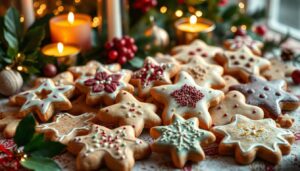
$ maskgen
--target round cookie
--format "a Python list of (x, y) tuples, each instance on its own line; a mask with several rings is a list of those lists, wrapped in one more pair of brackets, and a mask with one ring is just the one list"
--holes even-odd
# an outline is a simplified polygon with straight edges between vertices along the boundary
[(296, 140), (292, 132), (288, 130), (276, 127), (275, 121), (271, 119), (253, 120), (241, 115), (235, 115), (234, 120), (230, 124), (219, 126), (213, 127), (212, 130), (217, 137), (222, 140), (219, 145), (219, 154), (224, 155), (234, 155), (237, 162), (241, 164), (250, 164), (258, 157), (274, 164), (278, 164), (282, 160), (282, 155), (286, 155), (290, 153), (291, 148), (291, 144)]
[(252, 52), (254, 54), (259, 56), (262, 55), (261, 50), (263, 47), (263, 43), (260, 41), (254, 40), (249, 36), (235, 36), (235, 38), (233, 39), (229, 39), (224, 42), (224, 47), (229, 50), (235, 51), (241, 48), (245, 47), (249, 48)]

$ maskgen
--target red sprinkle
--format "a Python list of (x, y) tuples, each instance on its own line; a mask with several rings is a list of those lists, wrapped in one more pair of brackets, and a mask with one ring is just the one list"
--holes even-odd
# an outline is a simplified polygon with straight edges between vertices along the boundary
[(195, 108), (196, 107), (196, 103), (204, 97), (204, 96), (200, 91), (195, 88), (197, 87), (189, 86), (185, 84), (179, 90), (175, 90), (175, 91), (171, 93), (171, 96), (175, 99), (178, 104), (182, 106), (186, 106)]

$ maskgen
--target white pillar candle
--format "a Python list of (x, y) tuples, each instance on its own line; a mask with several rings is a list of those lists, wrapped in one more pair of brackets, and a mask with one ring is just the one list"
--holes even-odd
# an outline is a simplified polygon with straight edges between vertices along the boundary
[(107, 29), (108, 35), (108, 40), (110, 41), (114, 38), (121, 38), (122, 36), (122, 27), (121, 18), (121, 14), (120, 1), (122, 0), (108, 0), (106, 1), (107, 7), (107, 19), (108, 31)]
[(35, 18), (33, 4), (33, 0), (21, 0), (21, 7), (24, 19), (24, 24), (25, 28), (29, 28), (34, 22)]

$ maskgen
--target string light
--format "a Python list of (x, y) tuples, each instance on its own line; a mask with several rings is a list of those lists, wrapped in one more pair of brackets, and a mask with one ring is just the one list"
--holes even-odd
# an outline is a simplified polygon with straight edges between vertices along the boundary
[(237, 27), (236, 26), (232, 26), (230, 30), (232, 31), (230, 32), (236, 32), (237, 31)]
[(167, 12), (167, 7), (166, 6), (163, 6), (160, 8), (160, 12), (163, 14)]
[(247, 28), (247, 26), (246, 25), (242, 25), (241, 28), (241, 29), (246, 30)]
[(240, 7), (238, 8), (244, 9), (245, 5), (243, 2), (239, 2), (238, 6)]
[(175, 13), (176, 18), (177, 17), (181, 17), (183, 15), (183, 11), (181, 10), (176, 10)]
[(92, 27), (96, 28), (97, 27), (100, 25), (100, 19), (98, 17), (94, 17), (92, 21)]
[(25, 20), (23, 16), (20, 17), (20, 22), (23, 23), (24, 21)]
[(195, 12), (195, 14), (197, 17), (201, 17), (203, 15), (202, 11), (199, 10)]
[(80, 0), (74, 0), (75, 3), (80, 3), (82, 1)]

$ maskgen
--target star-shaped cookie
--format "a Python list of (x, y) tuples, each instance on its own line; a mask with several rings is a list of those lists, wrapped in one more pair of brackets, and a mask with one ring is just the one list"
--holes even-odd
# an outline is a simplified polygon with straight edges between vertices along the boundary
[(116, 97), (120, 90), (126, 90), (132, 93), (134, 89), (132, 85), (128, 84), (128, 79), (127, 72), (118, 72), (112, 73), (101, 66), (94, 75), (89, 76), (85, 75), (86, 76), (81, 76), (76, 82), (76, 86), (79, 90), (81, 92), (85, 94), (86, 94), (86, 103), (89, 105), (98, 105), (102, 103), (100, 102), (103, 102), (107, 105), (112, 105), (115, 101)]
[(57, 115), (56, 115), (53, 121), (49, 123), (43, 124), (36, 126), (36, 128), (37, 132), (44, 133), (48, 136), (54, 141), (58, 141), (64, 144), (68, 144), (75, 136), (80, 135), (84, 133), (88, 133), (91, 127), (92, 122), (91, 121), (95, 116), (95, 114), (90, 113), (86, 113), (76, 116), (71, 115), (67, 113), (61, 113)]
[(229, 91), (229, 87), (233, 85), (240, 84), (238, 80), (233, 77), (229, 75), (224, 75), (223, 78), (225, 81), (225, 85), (221, 90), (225, 93)]
[[(52, 78), (51, 78), (54, 83), (56, 86), (61, 85), (65, 85), (72, 84), (70, 85), (74, 84), (74, 78), (71, 72), (67, 71), (60, 73), (54, 77)], [(44, 82), (46, 79), (50, 79), (48, 78), (40, 77), (42, 78), (37, 78), (34, 83), (37, 86)]]
[[(210, 88), (211, 87), (216, 89), (221, 88), (225, 86), (225, 81), (222, 76), (223, 72), (223, 68), (221, 66), (212, 64), (208, 64), (204, 59), (200, 58), (192, 58), (189, 62), (189, 63), (183, 65), (182, 64), (181, 71), (185, 71), (191, 75), (195, 81), (199, 86), (208, 87)], [(177, 78), (174, 80), (178, 79), (178, 75)]]
[(97, 170), (104, 164), (111, 170), (124, 170), (128, 171), (132, 169), (136, 160), (144, 158), (148, 156), (151, 152), (149, 144), (135, 137), (133, 128), (130, 126), (125, 126), (119, 127), (113, 130), (107, 128), (99, 125), (94, 124), (89, 134), (82, 136), (76, 137), (73, 142), (69, 144), (68, 148), (70, 152), (77, 154), (76, 165), (77, 170)]
[(71, 102), (72, 104), (72, 109), (68, 110), (67, 112), (73, 115), (78, 115), (84, 113), (97, 113), (101, 104), (97, 106), (98, 105), (94, 106), (91, 106), (87, 104), (86, 103), (86, 96), (84, 95), (82, 95), (80, 96)]
[(282, 110), (293, 110), (297, 108), (300, 104), (299, 99), (295, 96), (289, 93), (284, 90), (287, 86), (285, 80), (280, 80), (266, 81), (254, 76), (250, 76), (250, 82), (246, 84), (234, 85), (229, 88), (231, 90), (238, 90), (246, 96), (246, 102), (249, 104), (261, 107), (265, 113), (265, 117), (269, 117), (276, 118), (282, 114)]
[(228, 155), (235, 154), (235, 158), (238, 163), (243, 164), (249, 164), (253, 162), (256, 156), (260, 158), (268, 161), (275, 164), (279, 163), (282, 157), (282, 154), (285, 155), (289, 153), (291, 149), (291, 145), (295, 139), (293, 133), (288, 130), (276, 127), (275, 121), (271, 119), (253, 120), (241, 115), (236, 115), (232, 123), (226, 125), (213, 127), (212, 130), (217, 137), (223, 138), (219, 145), (219, 154)]
[(271, 67), (267, 70), (266, 70), (261, 74), (269, 80), (286, 79), (289, 75), (290, 77), (292, 73), (295, 69), (295, 67), (290, 65), (288, 65), (278, 59), (274, 58), (270, 60), (271, 64)]
[(55, 110), (68, 110), (72, 108), (72, 105), (68, 98), (70, 98), (72, 95), (75, 88), (73, 85), (65, 85), (55, 86), (53, 81), (50, 79), (46, 79), (43, 83), (39, 85), (39, 86), (27, 91), (21, 93), (15, 96), (13, 101), (15, 101), (18, 105), (22, 105), (19, 113), (20, 117), (23, 117), (29, 113), (33, 111), (36, 112), (40, 120), (44, 122), (48, 121), (52, 116), (54, 114)]
[(134, 127), (136, 137), (137, 136), (139, 136), (143, 130), (144, 126), (146, 128), (150, 128), (161, 124), (161, 120), (159, 116), (155, 113), (156, 109), (156, 105), (149, 103), (144, 103), (137, 100), (133, 95), (128, 92), (124, 91), (120, 91), (116, 99), (116, 104), (100, 109), (100, 110), (97, 115), (99, 120), (105, 123), (119, 125), (119, 126), (126, 125), (130, 125)]
[(184, 119), (178, 115), (174, 115), (172, 119), (172, 124), (165, 126), (159, 126), (151, 128), (150, 133), (151, 137), (156, 140), (151, 144), (151, 149), (156, 152), (170, 152), (171, 154), (174, 165), (179, 168), (183, 168), (188, 159), (189, 160), (196, 162), (200, 161), (205, 159), (205, 155), (201, 146), (202, 145), (207, 145), (215, 141), (215, 136), (211, 132), (204, 130), (198, 128), (199, 124), (198, 119), (194, 117), (187, 120)]
[(224, 95), (221, 91), (208, 88), (197, 85), (192, 77), (186, 72), (182, 71), (180, 74), (179, 79), (175, 84), (170, 85), (166, 85), (155, 87), (151, 89), (151, 94), (155, 100), (159, 102), (164, 104), (164, 110), (162, 115), (163, 123), (166, 125), (170, 124), (173, 114), (179, 114), (185, 118), (196, 117), (199, 119), (200, 127), (206, 129), (210, 129), (212, 122), (211, 117), (207, 108), (215, 106), (220, 102)]
[(171, 78), (176, 75), (179, 70), (179, 64), (165, 63), (159, 63), (154, 59), (151, 57), (147, 57), (144, 62), (144, 66), (140, 69), (138, 71), (134, 72), (132, 77), (130, 83), (137, 86), (138, 90), (138, 96), (142, 98), (149, 96), (150, 90), (152, 87), (165, 84), (170, 84), (172, 83)]
[(189, 62), (189, 60), (196, 57), (200, 57), (204, 59), (207, 63), (215, 64), (214, 57), (217, 53), (222, 53), (223, 50), (221, 48), (207, 45), (207, 44), (200, 40), (196, 40), (191, 43), (192, 44), (186, 45), (181, 45), (173, 48), (171, 53), (175, 55), (172, 56), (177, 60), (183, 63), (185, 63)]
[(259, 76), (261, 71), (265, 70), (270, 67), (271, 63), (266, 59), (257, 56), (252, 53), (247, 47), (242, 47), (244, 48), (239, 49), (236, 51), (226, 51), (222, 54), (219, 54), (215, 56), (215, 60), (224, 67), (225, 74), (227, 74), (238, 77), (243, 81), (247, 83), (249, 75), (255, 75)]
[(254, 40), (249, 36), (237, 36), (233, 39), (229, 39), (224, 42), (224, 45), (226, 49), (234, 51), (239, 49), (245, 47), (249, 48), (251, 50), (253, 54), (260, 56), (261, 54), (261, 50), (263, 47), (263, 43), (260, 41)]
[(224, 125), (230, 123), (232, 119), (236, 114), (240, 114), (252, 119), (256, 120), (264, 118), (264, 114), (263, 110), (256, 106), (253, 106), (245, 103), (246, 100), (244, 95), (241, 93), (237, 91), (229, 91), (225, 96), (225, 97), (224, 101), (223, 99), (220, 104), (210, 109), (209, 111), (211, 115), (213, 121), (213, 125)]

